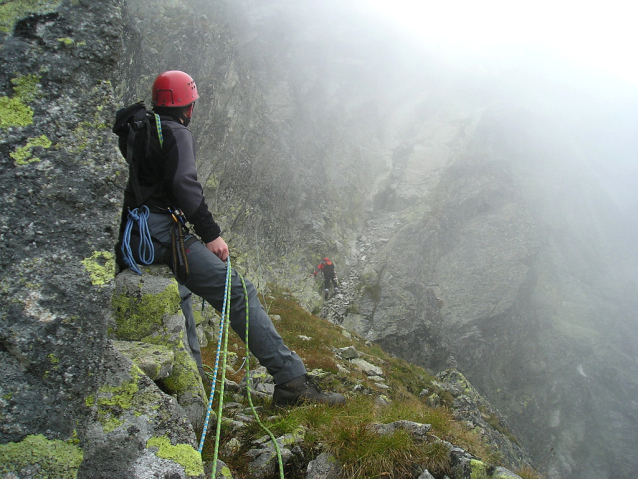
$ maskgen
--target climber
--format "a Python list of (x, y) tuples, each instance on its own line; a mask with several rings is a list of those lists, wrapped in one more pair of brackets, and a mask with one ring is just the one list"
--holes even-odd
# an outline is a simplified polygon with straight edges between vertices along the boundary
[[(203, 189), (197, 178), (194, 138), (187, 127), (191, 121), (195, 104), (199, 97), (195, 82), (186, 72), (171, 70), (157, 76), (152, 87), (152, 110), (160, 119), (161, 129), (155, 124), (150, 127), (151, 147), (148, 157), (141, 155), (130, 163), (132, 167), (124, 196), (122, 217), (123, 223), (132, 210), (148, 208), (146, 224), (154, 249), (153, 264), (163, 263), (170, 266), (179, 284), (189, 343), (200, 368), (202, 366), (189, 292), (197, 294), (221, 312), (223, 305), (229, 250), (221, 235), (221, 228), (214, 220), (203, 195)], [(245, 341), (246, 320), (249, 325), (249, 350), (274, 378), (275, 386), (272, 402), (274, 406), (286, 406), (305, 400), (331, 404), (342, 404), (346, 399), (340, 394), (323, 392), (306, 373), (306, 368), (297, 354), (286, 346), (258, 299), (256, 289), (249, 281), (245, 281), (250, 318), (246, 318), (245, 296), (240, 276), (232, 269), (231, 286), (230, 326)], [(126, 250), (115, 247), (120, 267), (134, 267), (134, 262), (142, 264), (138, 247), (147, 230), (134, 224), (130, 236), (130, 248), (134, 261), (124, 262)], [(119, 135), (119, 147), (126, 159), (128, 135), (123, 133)], [(186, 227), (186, 221), (193, 226), (194, 235)], [(118, 245), (122, 246), (123, 236), (121, 232)]]
[(334, 264), (328, 257), (325, 257), (318, 265), (312, 274), (316, 277), (320, 270), (323, 274), (324, 284), (324, 298), (327, 299), (329, 298), (329, 294), (331, 283), (334, 289), (334, 296), (336, 296), (339, 292), (337, 276)]

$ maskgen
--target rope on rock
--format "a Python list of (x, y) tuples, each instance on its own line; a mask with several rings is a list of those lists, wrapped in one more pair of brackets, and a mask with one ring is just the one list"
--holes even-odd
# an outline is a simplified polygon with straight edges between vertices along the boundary
[[(200, 454), (202, 453), (213, 403), (218, 372), (219, 358), (222, 357), (222, 372), (220, 382), (219, 397), (213, 463), (212, 478), (216, 477), (221, 428), (224, 390), (228, 339), (228, 324), (230, 320), (230, 303), (232, 270), (230, 258), (227, 258), (227, 269), (223, 305), (220, 323), (220, 329), (215, 364), (212, 377), (212, 384), (205, 422), (198, 450)], [(245, 301), (246, 317), (245, 342), (246, 354), (244, 361), (246, 366), (247, 396), (253, 414), (260, 427), (268, 434), (272, 441), (277, 454), (280, 478), (284, 479), (284, 473), (282, 455), (277, 441), (273, 434), (261, 421), (252, 401), (250, 390), (250, 367), (249, 335), (249, 306), (247, 289), (243, 277), (239, 275), (242, 283)]]
[(261, 421), (253, 404), (250, 392), (250, 366), (249, 361), (250, 353), (248, 344), (249, 324), (249, 312), (248, 295), (243, 277), (240, 277), (242, 284), (245, 298), (246, 318), (245, 342), (246, 354), (246, 372), (247, 396), (251, 409), (256, 420), (262, 429), (268, 434), (272, 441), (277, 454), (279, 468), (280, 478), (284, 479), (284, 473), (282, 457), (277, 441), (273, 434)]
[[(231, 267), (230, 257), (227, 260), (227, 269), (223, 305), (220, 322), (220, 327), (217, 351), (212, 380), (212, 384), (206, 416), (198, 450), (201, 455), (205, 440), (209, 421), (213, 403), (216, 384), (218, 371), (219, 359), (222, 348), (222, 341), (224, 336), (224, 332), (226, 328), (226, 319), (230, 317), (230, 291)], [(216, 449), (214, 459), (214, 468), (213, 475), (216, 473), (217, 451)], [(222, 371), (222, 386), (225, 378), (225, 371)], [(224, 362), (225, 364), (226, 351), (224, 351)], [(220, 396), (220, 402), (223, 402), (223, 396)], [(221, 418), (218, 418), (218, 425), (219, 423)]]

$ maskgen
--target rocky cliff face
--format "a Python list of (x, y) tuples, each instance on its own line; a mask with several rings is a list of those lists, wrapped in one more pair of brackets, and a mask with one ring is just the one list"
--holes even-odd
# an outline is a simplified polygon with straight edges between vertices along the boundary
[[(600, 149), (619, 156), (622, 150), (598, 139), (600, 131), (621, 145), (628, 108), (587, 123), (590, 113), (570, 90), (547, 96), (553, 85), (536, 85), (533, 98), (521, 102), (522, 78), (484, 74), (468, 84), (458, 71), (410, 43), (390, 44), (398, 35), (379, 28), (374, 35), (359, 23), (366, 10), (342, 10), (338, 2), (174, 1), (145, 2), (132, 0), (97, 2), (5, 2), (1, 7), (0, 137), (3, 195), (1, 237), (3, 278), (0, 335), (3, 443), (39, 433), (64, 442), (75, 436), (75, 423), (94, 420), (86, 401), (106, 381), (131, 380), (130, 363), (120, 363), (110, 377), (103, 358), (122, 358), (106, 344), (106, 323), (110, 310), (112, 251), (125, 170), (108, 127), (116, 107), (146, 98), (156, 72), (176, 67), (194, 75), (202, 97), (192, 127), (198, 141), (199, 172), (211, 206), (235, 255), (234, 259), (260, 286), (273, 279), (293, 290), (309, 309), (322, 307), (309, 274), (319, 256), (335, 257), (345, 296), (324, 305), (325, 316), (434, 371), (454, 360), (484, 395), (505, 413), (519, 437), (553, 478), (630, 478), (638, 466), (625, 447), (636, 442), (636, 336), (635, 219), (626, 213), (637, 203), (629, 190), (616, 188), (619, 171), (600, 168)], [(29, 410), (27, 423), (18, 418), (24, 404)], [(584, 133), (576, 135), (565, 125), (578, 124)], [(599, 101), (614, 106), (613, 95)]]
[(2, 442), (21, 439), (27, 434), (43, 434), (63, 441), (73, 436), (76, 421), (84, 421), (90, 413), (83, 399), (94, 391), (104, 352), (110, 290), (105, 280), (112, 275), (112, 251), (124, 170), (115, 153), (108, 125), (113, 111), (113, 96), (109, 81), (118, 63), (121, 27), (117, 2), (101, 2), (93, 5), (73, 6), (59, 2), (39, 2), (37, 6), (19, 2), (5, 2), (2, 6), (2, 71), (0, 75), (0, 143), (2, 167), (2, 309), (0, 325), (1, 383), (3, 392)]

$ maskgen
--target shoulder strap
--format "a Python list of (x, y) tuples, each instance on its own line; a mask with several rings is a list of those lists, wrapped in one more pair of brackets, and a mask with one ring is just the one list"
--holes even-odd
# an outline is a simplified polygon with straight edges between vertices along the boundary
[(154, 113), (153, 113), (155, 121), (156, 128), (160, 146), (160, 150), (162, 149), (163, 145), (163, 135), (162, 131), (161, 120), (158, 114)]
[(143, 201), (137, 173), (139, 163), (139, 159), (133, 155), (137, 133), (139, 131), (146, 128), (146, 144), (145, 146), (146, 156), (148, 156), (150, 147), (150, 126), (147, 121), (143, 122), (146, 118), (146, 111), (143, 109), (136, 113), (132, 121), (128, 123), (128, 135), (126, 160), (129, 165), (129, 174), (136, 198), (137, 204), (141, 205)]

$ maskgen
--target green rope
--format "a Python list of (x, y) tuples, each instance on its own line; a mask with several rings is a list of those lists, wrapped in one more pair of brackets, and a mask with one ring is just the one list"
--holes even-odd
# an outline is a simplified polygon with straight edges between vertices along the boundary
[[(228, 325), (230, 321), (231, 271), (230, 260), (228, 260), (228, 268), (226, 280), (226, 289), (227, 293), (224, 304), (225, 320), (221, 322), (222, 331), (220, 331), (220, 347), (218, 347), (218, 355), (221, 349), (222, 362), (217, 417), (213, 463), (212, 478), (214, 479), (216, 475), (220, 440), (225, 379), (227, 355), (228, 333)], [(284, 479), (284, 475), (283, 462), (280, 449), (276, 439), (272, 432), (262, 423), (256, 410), (253, 404), (250, 392), (250, 372), (249, 327), (249, 310), (248, 295), (244, 279), (240, 274), (239, 276), (242, 283), (244, 293), (246, 314), (245, 344), (246, 352), (245, 365), (246, 363), (247, 397), (253, 414), (257, 422), (264, 431), (268, 434), (272, 441), (277, 454), (280, 478)], [(202, 437), (200, 448), (200, 453), (204, 441), (204, 437)], [(211, 393), (211, 403), (214, 392), (214, 384)], [(223, 347), (221, 344), (221, 338), (223, 335)]]
[(280, 449), (276, 439), (271, 431), (262, 423), (256, 410), (253, 404), (250, 392), (250, 369), (249, 358), (250, 356), (248, 336), (249, 332), (249, 312), (248, 295), (243, 277), (240, 276), (243, 288), (245, 298), (246, 318), (245, 343), (246, 351), (246, 361), (247, 397), (254, 416), (257, 422), (263, 430), (267, 432), (273, 443), (277, 454), (280, 478), (284, 479), (284, 474), (283, 463)]
[(222, 348), (223, 333), (226, 327), (226, 323), (225, 319), (227, 315), (226, 311), (230, 304), (228, 287), (229, 283), (230, 261), (227, 262), (227, 272), (224, 293), (223, 305), (221, 315), (219, 334), (218, 345), (212, 378), (208, 373), (206, 373), (211, 381), (211, 390), (202, 433), (198, 450), (200, 454), (202, 453), (210, 416), (212, 410), (218, 371), (219, 362), (219, 358)]
[(227, 302), (225, 310), (226, 317), (224, 322), (223, 335), (222, 363), (221, 376), (219, 390), (219, 396), (215, 440), (213, 461), (214, 460), (212, 475), (212, 479), (216, 477), (217, 464), (221, 432), (222, 414), (224, 395), (226, 368), (228, 336), (228, 325), (230, 321), (231, 284), (232, 270), (231, 272), (230, 258), (228, 258), (228, 268), (226, 280), (226, 288), (228, 292), (226, 299)]

